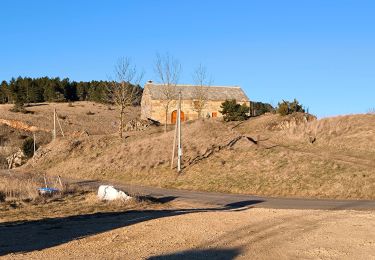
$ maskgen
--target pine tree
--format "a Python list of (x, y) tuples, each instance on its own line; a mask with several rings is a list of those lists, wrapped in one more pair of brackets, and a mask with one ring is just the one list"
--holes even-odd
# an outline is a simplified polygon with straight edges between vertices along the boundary
[(3, 104), (8, 102), (8, 98), (7, 94), (8, 90), (8, 83), (6, 81), (2, 81), (2, 83), (0, 85), (0, 104)]

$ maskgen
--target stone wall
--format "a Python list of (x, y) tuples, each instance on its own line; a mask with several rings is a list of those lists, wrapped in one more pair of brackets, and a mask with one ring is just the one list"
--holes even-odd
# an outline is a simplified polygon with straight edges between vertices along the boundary
[[(144, 119), (150, 118), (154, 120), (158, 121), (163, 124), (165, 123), (165, 100), (151, 100), (151, 97), (147, 93), (143, 96), (141, 104), (142, 107), (141, 118)], [(222, 115), (219, 111), (221, 110), (221, 105), (225, 100), (221, 101), (207, 101), (205, 108), (202, 111), (202, 117), (212, 117), (213, 113), (216, 113), (217, 117), (222, 117)], [(194, 120), (198, 118), (198, 113), (194, 109), (193, 100), (182, 100), (181, 109), (184, 114), (184, 121), (190, 120)], [(177, 109), (177, 100), (170, 103), (169, 109), (167, 123), (171, 125), (172, 116), (172, 112)], [(246, 102), (238, 102), (241, 104)]]
[(152, 112), (151, 114), (152, 108), (151, 96), (150, 92), (148, 88), (145, 88), (142, 95), (141, 104), (141, 119), (145, 120), (149, 118), (152, 118)]

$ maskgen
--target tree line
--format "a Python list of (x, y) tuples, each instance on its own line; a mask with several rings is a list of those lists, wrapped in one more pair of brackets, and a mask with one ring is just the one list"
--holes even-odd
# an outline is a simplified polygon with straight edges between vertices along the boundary
[[(13, 78), (9, 81), (2, 81), (0, 85), (0, 104), (10, 103), (21, 107), (30, 103), (51, 102), (62, 102), (89, 101), (111, 103), (111, 100), (108, 100), (107, 87), (108, 86), (114, 83), (110, 81), (79, 81), (81, 82), (72, 81), (68, 78), (61, 79), (58, 77), (53, 78), (45, 77), (36, 78), (24, 77), (19, 77), (17, 78)], [(133, 101), (134, 105), (139, 105), (143, 89), (138, 85), (133, 85), (130, 87), (134, 88), (136, 94)]]

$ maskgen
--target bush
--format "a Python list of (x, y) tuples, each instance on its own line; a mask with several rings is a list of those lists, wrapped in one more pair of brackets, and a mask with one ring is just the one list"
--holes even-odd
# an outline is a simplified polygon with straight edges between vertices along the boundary
[(66, 115), (62, 115), (58, 114), (58, 118), (64, 120), (68, 117)]
[(18, 113), (18, 112), (23, 113), (27, 112), (26, 111), (26, 108), (25, 110), (23, 103), (22, 105), (18, 104), (14, 104), (14, 106), (8, 111)]
[(5, 192), (1, 191), (0, 192), (0, 202), (4, 202), (6, 198), (6, 196)]
[(8, 110), (11, 112), (18, 113), (29, 114), (33, 114), (36, 112), (32, 111), (26, 110), (23, 104), (22, 105), (16, 104), (11, 108)]
[(224, 121), (243, 121), (247, 119), (248, 118), (249, 108), (246, 104), (241, 105), (237, 104), (236, 100), (227, 100), (221, 104), (221, 109), (223, 109), (219, 112), (223, 114)]
[(252, 108), (253, 113), (251, 114), (254, 116), (258, 116), (262, 115), (266, 113), (274, 113), (275, 111), (275, 109), (271, 104), (259, 102), (252, 101), (254, 102), (251, 102)]
[(8, 169), (8, 163), (5, 157), (1, 155), (0, 156), (0, 169)]
[(283, 100), (283, 101), (278, 103), (277, 113), (284, 116), (287, 115), (297, 112), (300, 112), (305, 113), (305, 110), (301, 104), (295, 99), (291, 102)]
[[(27, 137), (23, 142), (22, 146), (22, 150), (26, 157), (31, 158), (34, 154), (34, 139), (30, 137)], [(37, 147), (36, 148), (37, 150)]]

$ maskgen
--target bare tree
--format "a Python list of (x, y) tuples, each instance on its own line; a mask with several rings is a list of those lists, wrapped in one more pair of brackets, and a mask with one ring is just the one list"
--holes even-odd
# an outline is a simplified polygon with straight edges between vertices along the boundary
[(197, 112), (198, 114), (198, 118), (202, 118), (202, 111), (206, 108), (207, 102), (207, 89), (211, 84), (212, 79), (209, 79), (209, 76), (205, 67), (200, 64), (193, 74), (193, 79), (195, 83), (196, 87), (194, 90), (193, 95), (193, 110)]
[(132, 64), (130, 58), (124, 57), (119, 59), (115, 66), (114, 71), (114, 77), (107, 86), (107, 96), (108, 100), (116, 105), (119, 113), (119, 135), (121, 139), (123, 137), (124, 121), (126, 107), (132, 106), (138, 92), (138, 88), (135, 86), (139, 84), (143, 76), (143, 72), (138, 74), (136, 66)]
[(170, 106), (176, 101), (177, 97), (177, 92), (176, 88), (179, 78), (181, 71), (181, 64), (174, 58), (167, 54), (163, 56), (157, 54), (156, 57), (155, 65), (154, 69), (160, 81), (164, 85), (161, 91), (164, 97), (163, 101), (163, 105), (165, 112), (165, 132), (167, 131), (168, 115)]

